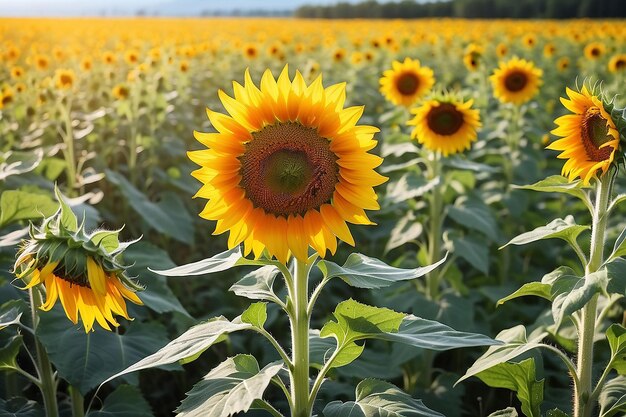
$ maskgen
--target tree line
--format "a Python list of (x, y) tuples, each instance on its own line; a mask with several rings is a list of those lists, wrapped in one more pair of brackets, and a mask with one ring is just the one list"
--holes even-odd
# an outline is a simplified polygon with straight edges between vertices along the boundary
[(305, 5), (298, 8), (293, 12), (296, 17), (307, 18), (345, 19), (356, 18), (372, 18), (391, 19), (400, 18), (404, 19), (438, 17), (478, 18), (541, 18), (560, 19), (583, 18), (621, 18), (626, 17), (626, 0), (459, 0), (435, 1), (424, 3), (408, 0), (380, 3), (375, 0), (370, 0), (357, 3), (340, 2), (336, 4), (324, 6), (312, 5)]

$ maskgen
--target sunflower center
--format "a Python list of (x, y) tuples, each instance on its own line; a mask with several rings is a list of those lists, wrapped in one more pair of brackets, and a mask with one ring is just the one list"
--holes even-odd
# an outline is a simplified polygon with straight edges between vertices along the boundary
[(278, 216), (303, 215), (309, 210), (318, 209), (321, 205), (330, 201), (338, 181), (339, 168), (337, 164), (337, 156), (331, 151), (329, 140), (318, 135), (316, 129), (305, 127), (298, 123), (277, 123), (252, 134), (253, 140), (247, 143), (245, 153), (240, 157), (242, 179), (241, 184), (245, 191), (247, 197), (255, 206)]
[(458, 110), (454, 104), (450, 103), (441, 103), (440, 105), (431, 109), (427, 116), (427, 123), (430, 130), (437, 134), (447, 136), (452, 135), (458, 131), (463, 126), (464, 120), (463, 114)]
[(616, 70), (617, 69), (621, 69), (626, 68), (626, 60), (622, 59), (618, 59), (615, 65)]
[(411, 73), (404, 73), (398, 77), (396, 84), (399, 92), (403, 95), (408, 95), (406, 96), (412, 95), (416, 92), (419, 86), (419, 79), (415, 74)]
[(523, 90), (526, 85), (528, 81), (528, 77), (524, 72), (518, 71), (514, 71), (505, 78), (504, 82), (506, 89), (512, 92), (517, 92)]
[(608, 134), (607, 120), (602, 115), (600, 111), (597, 107), (591, 107), (586, 111), (581, 124), (581, 138), (586, 153), (590, 161), (603, 161), (609, 158), (614, 148), (610, 146), (600, 147), (614, 138)]

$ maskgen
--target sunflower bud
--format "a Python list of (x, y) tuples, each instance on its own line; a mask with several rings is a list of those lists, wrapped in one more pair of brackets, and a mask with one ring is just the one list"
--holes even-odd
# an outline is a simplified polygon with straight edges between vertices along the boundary
[(81, 317), (86, 332), (91, 331), (95, 322), (105, 329), (111, 330), (111, 325), (116, 327), (120, 324), (115, 320), (114, 315), (119, 315), (129, 319), (125, 299), (139, 305), (143, 304), (134, 292), (143, 288), (126, 275), (127, 266), (121, 263), (120, 256), (129, 243), (120, 243), (118, 237), (120, 231), (97, 230), (88, 234), (84, 229), (84, 224), (78, 225), (77, 218), (58, 191), (54, 190), (61, 205), (54, 215), (45, 219), (40, 227), (31, 226), (28, 240), (25, 241), (19, 251), (14, 270), (17, 277), (26, 283), (24, 290), (42, 284), (46, 291), (46, 300), (40, 308), (45, 311), (49, 311), (59, 298), (68, 318), (76, 325)]

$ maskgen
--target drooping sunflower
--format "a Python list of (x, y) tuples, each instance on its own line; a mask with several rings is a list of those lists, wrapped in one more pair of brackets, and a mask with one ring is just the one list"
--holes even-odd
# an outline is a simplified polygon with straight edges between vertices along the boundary
[(416, 116), (406, 123), (415, 127), (410, 136), (432, 151), (439, 151), (445, 156), (469, 149), (471, 145), (477, 138), (477, 129), (481, 127), (480, 116), (478, 109), (472, 109), (473, 100), (464, 101), (451, 97), (446, 97), (439, 99), (429, 100), (411, 112)]
[(608, 64), (608, 67), (609, 71), (614, 73), (626, 70), (626, 54), (617, 54), (613, 56), (612, 56)]
[(375, 210), (379, 207), (373, 187), (385, 182), (386, 178), (373, 171), (383, 159), (367, 152), (377, 145), (372, 135), (379, 130), (375, 127), (355, 125), (363, 112), (363, 107), (345, 107), (345, 82), (324, 88), (320, 76), (308, 86), (299, 71), (291, 81), (286, 65), (276, 80), (268, 69), (263, 75), (259, 87), (253, 83), (249, 71), (245, 72), (244, 86), (234, 81), (234, 99), (220, 90), (218, 95), (230, 116), (208, 110), (207, 114), (217, 133), (194, 132), (196, 139), (210, 149), (189, 152), (190, 159), (202, 167), (192, 173), (203, 185), (195, 196), (209, 200), (199, 216), (217, 222), (214, 235), (229, 231), (228, 247), (232, 248), (243, 242), (245, 255), (251, 252), (258, 258), (265, 250), (285, 264), (292, 253), (298, 260), (306, 260), (309, 246), (322, 256), (328, 251), (335, 253), (338, 238), (352, 245), (354, 240), (346, 223), (372, 224), (363, 210)]
[(499, 66), (490, 77), (494, 90), (494, 94), (501, 102), (519, 104), (525, 103), (534, 97), (537, 93), (542, 82), (542, 70), (537, 68), (532, 62), (515, 57), (506, 62), (501, 62)]
[(431, 89), (435, 82), (432, 69), (420, 66), (420, 61), (409, 58), (405, 58), (404, 62), (393, 61), (391, 69), (384, 71), (383, 76), (380, 80), (380, 92), (392, 103), (409, 107)]
[(569, 99), (561, 98), (562, 103), (572, 114), (559, 117), (555, 121), (558, 127), (550, 132), (561, 138), (550, 144), (547, 149), (562, 151), (556, 158), (567, 159), (562, 169), (562, 175), (568, 177), (570, 181), (580, 176), (585, 186), (601, 171), (600, 176), (606, 173), (615, 159), (619, 146), (619, 133), (614, 122), (601, 99), (584, 86), (580, 92), (568, 88), (566, 90)]

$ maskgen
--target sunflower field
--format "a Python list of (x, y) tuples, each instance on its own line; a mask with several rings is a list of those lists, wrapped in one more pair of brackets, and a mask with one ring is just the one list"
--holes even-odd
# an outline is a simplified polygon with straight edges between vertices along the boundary
[(320, 417), (606, 417), (626, 415), (626, 181), (623, 144), (626, 140), (626, 22), (617, 20), (466, 20), (148, 19), (3, 19), (0, 27), (0, 416), (97, 417), (229, 416)]

